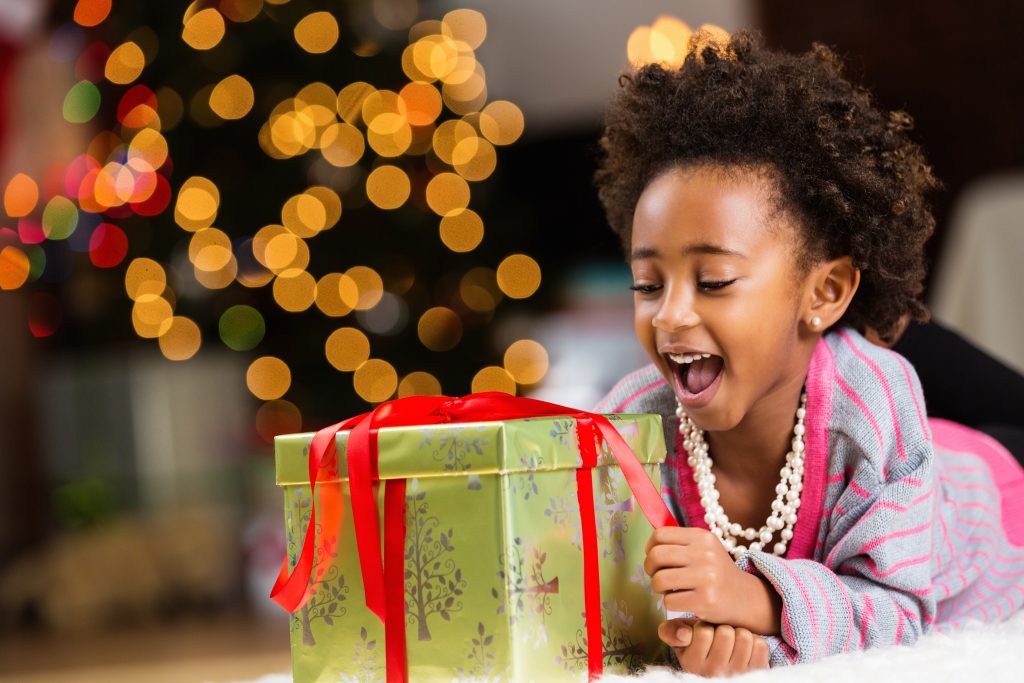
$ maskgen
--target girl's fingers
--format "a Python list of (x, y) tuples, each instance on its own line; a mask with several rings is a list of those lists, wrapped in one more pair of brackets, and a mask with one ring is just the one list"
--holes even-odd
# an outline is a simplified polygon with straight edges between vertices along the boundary
[(705, 622), (697, 622), (693, 627), (693, 633), (691, 643), (688, 647), (676, 651), (677, 657), (683, 670), (700, 673), (706, 671), (706, 662), (714, 637), (715, 627)]
[(660, 639), (666, 644), (675, 648), (682, 648), (687, 647), (692, 643), (693, 630), (693, 626), (698, 619), (692, 618), (676, 618), (667, 620), (661, 623), (658, 628), (658, 634)]
[(735, 628), (735, 642), (730, 660), (730, 666), (734, 672), (743, 672), (748, 670), (751, 666), (755, 638), (759, 639), (761, 638), (748, 630), (743, 628)]
[(694, 569), (687, 567), (672, 567), (656, 570), (651, 577), (651, 585), (654, 592), (661, 594), (682, 590), (691, 590), (698, 587), (698, 582), (696, 578)]
[(763, 637), (755, 636), (752, 651), (750, 663), (750, 669), (764, 669), (769, 667), (769, 649), (767, 643)]
[(726, 673), (729, 669), (729, 663), (733, 653), (735, 642), (735, 628), (729, 625), (719, 625), (714, 628), (714, 637), (707, 658), (708, 667), (711, 672), (720, 673)]

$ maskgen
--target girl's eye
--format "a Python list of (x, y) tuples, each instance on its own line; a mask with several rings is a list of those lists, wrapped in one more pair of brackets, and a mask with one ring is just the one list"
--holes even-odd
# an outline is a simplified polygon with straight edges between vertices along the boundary
[(633, 285), (629, 288), (633, 291), (643, 294), (648, 294), (652, 293), (661, 289), (661, 285), (645, 284), (641, 284), (639, 285)]
[(737, 281), (734, 278), (733, 280), (721, 281), (702, 281), (698, 282), (698, 287), (703, 290), (708, 291), (717, 290), (727, 286)]

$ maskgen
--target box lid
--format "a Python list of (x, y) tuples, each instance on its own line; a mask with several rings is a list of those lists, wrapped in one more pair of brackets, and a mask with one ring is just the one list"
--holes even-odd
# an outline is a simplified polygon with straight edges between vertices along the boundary
[[(474, 422), (383, 428), (378, 431), (378, 471), (381, 479), (439, 476), (465, 476), (495, 473), (574, 469), (581, 465), (574, 418), (557, 416), (500, 421)], [(659, 463), (665, 459), (666, 452), (660, 414), (614, 414), (606, 416), (632, 449), (641, 463)], [(301, 433), (275, 437), (276, 482), (280, 485), (308, 484), (308, 451), (314, 433)], [(343, 481), (347, 479), (346, 446), (349, 432), (337, 434), (338, 473), (320, 481)], [(598, 467), (615, 463), (614, 455), (604, 443), (598, 456)]]

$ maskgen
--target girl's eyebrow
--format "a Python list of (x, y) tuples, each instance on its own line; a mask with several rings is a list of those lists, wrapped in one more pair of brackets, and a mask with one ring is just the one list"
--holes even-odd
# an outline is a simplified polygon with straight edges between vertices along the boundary
[[(746, 259), (746, 255), (740, 252), (716, 245), (708, 243), (696, 243), (698, 244), (689, 245), (682, 250), (682, 255), (697, 254), (703, 254), (733, 256)], [(640, 246), (631, 253), (631, 261), (642, 260), (652, 258), (656, 258), (660, 256), (659, 252), (654, 248)]]

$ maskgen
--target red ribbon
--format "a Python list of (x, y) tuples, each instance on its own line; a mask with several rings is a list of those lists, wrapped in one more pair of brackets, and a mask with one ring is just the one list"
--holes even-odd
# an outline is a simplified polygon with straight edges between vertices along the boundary
[[(639, 460), (605, 416), (533, 399), (515, 397), (499, 392), (483, 392), (459, 398), (414, 396), (383, 403), (372, 411), (320, 430), (313, 438), (309, 456), (309, 475), (311, 494), (315, 492), (318, 479), (328, 474), (334, 462), (336, 433), (351, 429), (347, 445), (348, 473), (354, 525), (367, 606), (385, 626), (386, 668), (388, 683), (404, 683), (407, 679), (404, 599), (405, 479), (392, 479), (385, 482), (384, 538), (383, 561), (376, 494), (379, 479), (377, 465), (377, 435), (379, 428), (559, 416), (575, 418), (583, 465), (577, 471), (577, 495), (581, 517), (584, 563), (584, 587), (589, 679), (602, 674), (603, 660), (599, 579), (592, 476), (601, 439), (607, 442), (641, 510), (654, 528), (677, 525)], [(290, 575), (286, 556), (270, 597), (290, 613), (300, 609), (308, 598), (315, 556), (322, 553), (323, 537), (317, 542), (315, 495), (310, 520), (299, 559)]]

